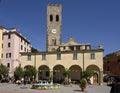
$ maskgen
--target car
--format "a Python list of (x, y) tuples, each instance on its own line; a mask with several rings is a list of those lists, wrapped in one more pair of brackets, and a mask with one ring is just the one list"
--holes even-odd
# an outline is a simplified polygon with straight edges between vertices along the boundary
[(109, 75), (105, 75), (103, 78), (103, 81), (106, 82), (108, 82), (109, 79), (113, 78), (118, 82), (120, 82), (120, 75), (108, 74)]

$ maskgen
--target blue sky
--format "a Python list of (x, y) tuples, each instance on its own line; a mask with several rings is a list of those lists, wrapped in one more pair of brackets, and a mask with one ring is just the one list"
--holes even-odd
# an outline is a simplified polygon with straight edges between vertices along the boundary
[(63, 43), (67, 42), (70, 36), (73, 36), (76, 42), (78, 42), (82, 44), (89, 43), (94, 47), (98, 47), (100, 45), (98, 44), (103, 44), (105, 51), (104, 50), (104, 55), (105, 55), (112, 52), (120, 50), (120, 43), (119, 39), (120, 31), (120, 0), (0, 0), (0, 26), (2, 26), (8, 28), (15, 28), (26, 37), (29, 39), (34, 48), (36, 48), (42, 51), (46, 51), (46, 10), (47, 4), (62, 4), (62, 41)]

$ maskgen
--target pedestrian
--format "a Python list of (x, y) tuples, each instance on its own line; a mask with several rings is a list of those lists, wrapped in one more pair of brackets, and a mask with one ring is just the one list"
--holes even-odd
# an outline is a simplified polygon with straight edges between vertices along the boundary
[(110, 93), (120, 93), (119, 90), (119, 85), (116, 79), (115, 78), (111, 78), (112, 80), (112, 84), (110, 84), (111, 88)]

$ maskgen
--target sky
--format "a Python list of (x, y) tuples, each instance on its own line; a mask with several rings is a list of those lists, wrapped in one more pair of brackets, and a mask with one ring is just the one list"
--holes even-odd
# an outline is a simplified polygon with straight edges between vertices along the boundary
[(61, 4), (62, 6), (62, 43), (64, 43), (68, 42), (70, 36), (71, 37), (72, 36), (75, 40), (77, 42), (81, 44), (91, 43), (89, 44), (91, 44), (93, 48), (98, 48), (99, 45), (102, 44), (104, 48), (104, 55), (120, 50), (120, 22), (120, 0), (0, 0), (0, 26), (2, 26), (9, 29), (10, 28), (15, 28), (24, 36), (29, 40), (34, 48), (36, 48), (41, 51), (45, 51), (46, 49), (46, 13), (46, 9), (48, 4)]

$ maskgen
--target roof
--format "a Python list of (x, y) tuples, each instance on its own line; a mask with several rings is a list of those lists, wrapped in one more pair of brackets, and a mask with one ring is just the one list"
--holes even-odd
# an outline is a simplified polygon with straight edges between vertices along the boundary
[(82, 45), (80, 44), (76, 42), (75, 42), (73, 37), (70, 37), (68, 42), (64, 44), (60, 45), (63, 46), (71, 46)]

